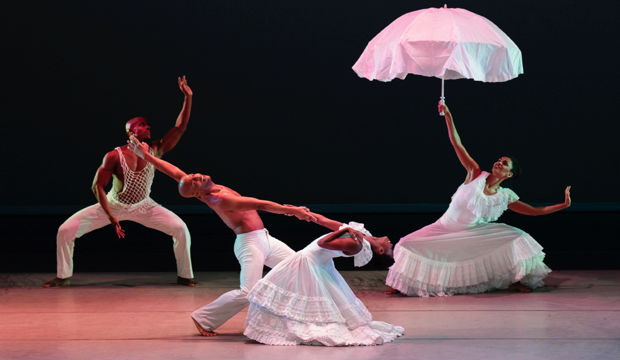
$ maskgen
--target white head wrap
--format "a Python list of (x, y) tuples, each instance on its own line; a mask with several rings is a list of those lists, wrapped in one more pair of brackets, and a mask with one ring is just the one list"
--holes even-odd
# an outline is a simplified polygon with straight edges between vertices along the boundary
[[(354, 266), (359, 267), (366, 265), (372, 258), (373, 254), (370, 244), (366, 239), (362, 239), (362, 250), (358, 254), (354, 255)], [(348, 224), (344, 224), (338, 229), (349, 228), (359, 231), (363, 234), (367, 236), (372, 236), (370, 232), (364, 228), (364, 224), (355, 222), (351, 222)]]

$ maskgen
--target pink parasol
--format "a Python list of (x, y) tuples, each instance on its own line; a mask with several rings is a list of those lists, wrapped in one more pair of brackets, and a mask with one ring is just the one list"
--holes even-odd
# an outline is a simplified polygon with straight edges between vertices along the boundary
[(442, 90), (441, 99), (444, 104), (444, 80), (467, 78), (485, 82), (501, 82), (510, 80), (523, 73), (523, 69), (521, 52), (514, 42), (500, 29), (488, 19), (463, 9), (447, 8), (444, 4), (444, 8), (429, 8), (408, 13), (395, 20), (371, 40), (352, 69), (360, 76), (371, 80), (390, 81), (395, 78), (404, 79), (409, 73), (418, 75), (440, 77), (442, 81)]

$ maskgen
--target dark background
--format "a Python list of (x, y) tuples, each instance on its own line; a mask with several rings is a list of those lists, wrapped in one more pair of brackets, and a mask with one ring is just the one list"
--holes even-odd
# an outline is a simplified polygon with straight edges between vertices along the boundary
[[(351, 68), (370, 40), (394, 19), (410, 11), (444, 5), (428, 1), (276, 1), (116, 2), (112, 1), (16, 2), (2, 5), (1, 18), (4, 83), (1, 197), (4, 252), (2, 271), (53, 271), (56, 228), (72, 213), (15, 214), (18, 206), (85, 206), (96, 202), (89, 187), (105, 153), (125, 143), (124, 122), (138, 115), (149, 119), (155, 140), (173, 126), (184, 100), (175, 80), (185, 74), (195, 96), (189, 128), (175, 149), (163, 157), (187, 172), (202, 172), (245, 195), (293, 204), (445, 204), (466, 176), (448, 140), (444, 121), (436, 112), (441, 80), (412, 75), (386, 84), (358, 78)], [(462, 7), (490, 19), (519, 46), (523, 54), (524, 74), (506, 83), (481, 83), (470, 80), (446, 81), (446, 98), (466, 148), (485, 170), (500, 156), (517, 156), (524, 168), (523, 177), (509, 186), (527, 203), (562, 202), (564, 186), (572, 185), (574, 203), (620, 203), (616, 115), (613, 107), (618, 97), (616, 69), (619, 2), (548, 1), (540, 2), (471, 1), (449, 3), (449, 7)], [(566, 268), (613, 268), (620, 249), (616, 246), (618, 212), (593, 213), (572, 211), (534, 219), (507, 213), (501, 220), (528, 231), (555, 256), (563, 251), (595, 251), (588, 266), (577, 256), (558, 256), (567, 262), (556, 265)], [(128, 223), (127, 249), (121, 251), (109, 228), (84, 236), (76, 248), (76, 271), (85, 271), (97, 261), (84, 258), (89, 253), (120, 259), (150, 252), (172, 257), (166, 236)], [(219, 253), (232, 255), (232, 233), (212, 215), (181, 215), (192, 231), (195, 270), (215, 270), (220, 262), (200, 261), (197, 256)], [(361, 215), (341, 212), (331, 216), (340, 220), (365, 221), (371, 231), (388, 235), (394, 240), (438, 218), (440, 213), (378, 213)], [(266, 215), (266, 226), (291, 231), (277, 235), (297, 250), (324, 231), (310, 225)], [(163, 205), (197, 205), (196, 200), (178, 197), (174, 181), (159, 173), (151, 196)], [(136, 270), (157, 270), (160, 262), (174, 270), (174, 261), (145, 261), (136, 263)], [(111, 267), (106, 259), (101, 270), (127, 269)]]

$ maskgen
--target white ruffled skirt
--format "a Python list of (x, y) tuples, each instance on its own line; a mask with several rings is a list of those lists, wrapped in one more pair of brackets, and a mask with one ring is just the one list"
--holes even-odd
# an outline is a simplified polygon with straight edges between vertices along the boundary
[(540, 245), (528, 234), (519, 229), (504, 224), (488, 223), (458, 229), (445, 225), (441, 220), (406, 236), (395, 246), (394, 255), (395, 263), (390, 269), (386, 281), (387, 285), (409, 296), (450, 296), (456, 294), (471, 294), (507, 288), (511, 283), (520, 282), (532, 288), (545, 286), (542, 280), (552, 271), (543, 263), (545, 255)]
[(250, 302), (244, 335), (261, 343), (272, 345), (319, 345), (330, 346), (379, 345), (393, 340), (404, 333), (404, 328), (382, 322), (372, 321), (372, 317), (364, 305), (354, 294), (346, 282), (335, 268), (332, 259), (324, 264), (308, 256), (302, 251), (280, 263), (269, 272), (251, 291), (247, 297)]

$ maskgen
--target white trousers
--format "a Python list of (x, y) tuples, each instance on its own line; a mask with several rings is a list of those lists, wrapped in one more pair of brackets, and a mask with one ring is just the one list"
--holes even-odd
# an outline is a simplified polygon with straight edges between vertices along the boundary
[[(160, 205), (155, 207), (143, 214), (134, 213), (126, 214), (119, 211), (111, 205), (111, 212), (119, 221), (130, 220), (165, 233), (173, 237), (173, 247), (177, 265), (178, 276), (189, 279), (193, 278), (190, 251), (191, 239), (189, 231), (185, 223), (174, 213)], [(63, 279), (73, 276), (73, 256), (75, 239), (87, 233), (100, 228), (111, 223), (99, 203), (81, 210), (74, 214), (60, 226), (57, 236), (57, 277)], [(115, 240), (121, 242), (125, 240)]]
[(234, 245), (234, 252), (241, 266), (240, 281), (240, 289), (227, 292), (211, 303), (193, 312), (191, 316), (200, 324), (203, 329), (213, 331), (250, 304), (246, 297), (256, 283), (262, 278), (264, 265), (272, 268), (282, 261), (295, 253), (288, 245), (269, 235), (267, 229), (262, 229), (238, 235)]

